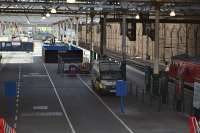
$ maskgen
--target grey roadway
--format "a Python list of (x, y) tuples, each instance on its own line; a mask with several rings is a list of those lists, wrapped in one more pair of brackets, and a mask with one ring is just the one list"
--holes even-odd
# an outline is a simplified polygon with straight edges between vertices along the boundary
[[(19, 77), (19, 68), (21, 67), (20, 93), (19, 100), (19, 107), (16, 120), (17, 132), (22, 133), (56, 133), (54, 132), (63, 133), (72, 133), (73, 131), (77, 133), (128, 133), (127, 129), (121, 119), (125, 122), (135, 131), (138, 133), (144, 133), (148, 132), (157, 133), (163, 132), (164, 133), (176, 133), (176, 131), (183, 133), (184, 131), (187, 132), (187, 128), (186, 119), (173, 113), (164, 112), (158, 113), (151, 109), (147, 106), (135, 104), (132, 98), (128, 100), (127, 111), (126, 115), (120, 115), (118, 100), (116, 97), (105, 97), (103, 99), (112, 109), (121, 118), (120, 120), (113, 115), (111, 111), (107, 109), (105, 105), (100, 101), (78, 77), (72, 77), (57, 75), (56, 69), (57, 65), (53, 64), (46, 64), (47, 71), (46, 72), (45, 67), (39, 59), (35, 59), (35, 63), (31, 64), (7, 64), (0, 73), (1, 88), (3, 88), (3, 81), (12, 79), (17, 81)], [(133, 81), (137, 81), (137, 84), (142, 88), (144, 84), (144, 77), (142, 73), (129, 67), (127, 68), (127, 77)], [(3, 89), (1, 89), (0, 98), (1, 109), (0, 110), (0, 115), (6, 118), (12, 126), (15, 122), (15, 117), (10, 117), (7, 112), (6, 99), (3, 95)], [(80, 76), (84, 81), (90, 84), (90, 77)], [(47, 72), (49, 72), (50, 77), (49, 77)]]
[[(47, 65), (48, 72), (45, 71), (45, 67), (40, 60), (35, 60), (36, 62), (32, 64), (22, 64), (21, 67), (20, 95), (19, 110), (17, 122), (17, 132), (22, 133), (27, 133), (27, 131), (30, 133), (46, 133), (44, 132), (53, 133), (57, 132), (60, 133), (69, 133), (73, 132), (80, 133), (128, 133), (128, 131), (120, 121), (100, 102), (98, 98), (89, 91), (87, 87), (82, 83), (78, 77), (64, 77), (64, 78), (56, 73), (56, 65)], [(55, 90), (57, 91), (58, 95), (56, 95)], [(49, 79), (48, 73), (49, 71), (50, 77)]]

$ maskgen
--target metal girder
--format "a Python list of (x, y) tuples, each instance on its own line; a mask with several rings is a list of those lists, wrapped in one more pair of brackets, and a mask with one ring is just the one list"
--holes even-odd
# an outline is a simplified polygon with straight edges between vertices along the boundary
[[(47, 10), (45, 9), (28, 9), (18, 8), (14, 8), (10, 9), (0, 8), (0, 13), (8, 13), (23, 14), (42, 14), (47, 12)], [(76, 14), (76, 11), (66, 10), (57, 10), (57, 13), (55, 14)], [(83, 13), (77, 13), (80, 14), (85, 14)]]
[(0, 5), (25, 5), (40, 6), (79, 6), (83, 4), (88, 4), (86, 3), (73, 3), (61, 2), (63, 3), (59, 2), (56, 2), (56, 3), (52, 1), (48, 1), (42, 2), (38, 1), (36, 2), (32, 1), (34, 2), (20, 1), (16, 2), (10, 1), (1, 0), (0, 3)]
[(90, 0), (80, 0), (80, 2), (74, 3), (69, 3), (68, 4), (66, 0), (52, 0), (22, 1), (1, 0), (0, 3), (0, 13), (17, 14), (40, 14), (40, 15), (50, 11), (50, 7), (51, 9), (53, 7), (57, 9), (57, 14), (76, 15), (83, 15), (88, 13), (93, 9), (94, 9), (96, 14), (103, 14), (103, 12), (106, 12), (110, 14), (108, 15), (121, 15), (125, 12), (127, 16), (132, 16), (136, 14), (137, 13), (144, 14), (149, 12), (150, 16), (155, 16), (155, 2), (160, 4), (160, 15), (162, 16), (166, 16), (172, 9), (176, 9), (177, 14), (181, 14), (181, 18), (187, 18), (194, 15), (198, 17), (194, 18), (191, 19), (197, 19), (200, 15), (200, 0), (173, 0), (173, 2), (170, 0), (118, 0), (112, 1), (114, 0), (96, 0), (93, 2), (87, 2)]
[[(196, 24), (200, 24), (200, 19), (182, 19), (174, 18), (172, 19), (160, 18), (160, 23), (189, 23)], [(118, 22), (118, 23), (122, 22), (122, 18), (107, 18), (106, 21), (108, 23), (114, 23)], [(155, 19), (149, 19), (148, 22), (150, 23), (154, 23), (155, 21)], [(127, 22), (131, 22), (133, 19), (134, 18), (130, 19), (132, 18), (128, 18), (127, 21)], [(142, 20), (136, 20), (136, 23), (142, 23)]]
[[(108, 2), (114, 2), (112, 1), (121, 2), (129, 2), (142, 3), (140, 2), (151, 3), (155, 2), (164, 3), (173, 3), (171, 2), (178, 3), (186, 3), (184, 2), (193, 3), (200, 3), (200, 1), (198, 0), (106, 0)], [(76, 0), (79, 2), (86, 2), (90, 0), (88, 0)], [(96, 0), (94, 1), (100, 2), (105, 1), (105, 0)]]

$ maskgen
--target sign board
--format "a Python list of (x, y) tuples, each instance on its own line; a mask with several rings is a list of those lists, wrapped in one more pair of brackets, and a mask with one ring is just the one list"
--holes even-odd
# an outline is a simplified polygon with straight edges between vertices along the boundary
[(193, 107), (197, 109), (200, 109), (200, 80), (196, 80), (194, 83), (194, 90), (193, 103)]
[(116, 95), (119, 96), (124, 97), (122, 96), (127, 96), (128, 92), (128, 89), (127, 82), (123, 80), (118, 80), (116, 84)]
[(16, 82), (14, 81), (7, 81), (4, 83), (5, 89), (5, 96), (7, 96), (12, 97), (13, 95), (13, 97), (16, 96), (17, 92), (16, 91)]

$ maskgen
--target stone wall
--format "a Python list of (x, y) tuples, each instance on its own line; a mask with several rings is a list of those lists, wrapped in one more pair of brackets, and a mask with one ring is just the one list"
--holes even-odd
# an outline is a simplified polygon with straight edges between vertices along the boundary
[[(160, 53), (159, 52), (160, 57), (160, 61), (163, 61), (168, 60), (173, 56), (183, 54), (187, 54), (191, 56), (200, 56), (200, 24), (175, 24), (169, 23), (171, 24), (160, 24), (160, 41), (159, 45)], [(146, 59), (148, 54), (153, 61), (154, 47), (154, 43), (149, 37), (142, 35), (142, 24), (138, 22), (137, 26), (136, 37), (136, 41), (129, 41), (128, 37), (127, 40), (127, 46), (126, 44), (127, 55), (132, 56), (137, 56), (143, 58), (141, 59)], [(107, 24), (107, 43), (106, 48), (116, 52), (121, 52), (121, 45), (122, 39), (120, 33), (120, 24), (118, 23), (110, 23), (112, 24)], [(95, 46), (99, 46), (100, 44), (100, 32), (99, 25), (95, 25), (93, 28), (93, 45)], [(82, 29), (79, 33), (80, 40), (82, 40), (86, 42), (86, 26), (82, 26)], [(87, 38), (89, 44), (90, 42), (90, 36), (91, 32), (88, 32), (88, 36)]]

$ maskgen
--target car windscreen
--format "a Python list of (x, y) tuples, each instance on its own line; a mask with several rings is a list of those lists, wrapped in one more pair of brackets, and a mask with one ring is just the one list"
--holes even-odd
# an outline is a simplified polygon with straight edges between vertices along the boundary
[(116, 63), (100, 63), (100, 71), (120, 71), (120, 65)]
[(104, 71), (102, 72), (101, 70), (100, 76), (101, 80), (118, 80), (122, 79), (122, 76), (121, 71)]

